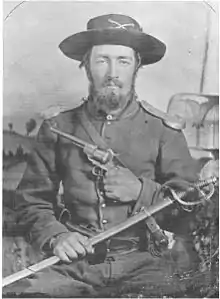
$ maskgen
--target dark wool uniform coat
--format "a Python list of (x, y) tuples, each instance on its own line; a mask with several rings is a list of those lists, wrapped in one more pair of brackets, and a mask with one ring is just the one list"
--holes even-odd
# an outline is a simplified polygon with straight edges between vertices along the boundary
[[(27, 226), (32, 244), (41, 249), (52, 237), (69, 230), (57, 220), (54, 210), (56, 206), (57, 194), (61, 181), (63, 186), (63, 199), (71, 214), (72, 223), (88, 226), (94, 229), (105, 230), (125, 220), (132, 212), (137, 211), (143, 206), (148, 206), (152, 204), (153, 197), (160, 184), (172, 178), (179, 178), (189, 181), (195, 181), (197, 177), (193, 161), (190, 155), (185, 138), (182, 132), (163, 125), (162, 120), (145, 111), (137, 101), (133, 101), (127, 109), (116, 119), (110, 115), (106, 117), (101, 116), (93, 110), (89, 102), (85, 102), (77, 108), (63, 112), (56, 116), (44, 121), (37, 136), (37, 143), (28, 161), (28, 165), (17, 191), (17, 206), (19, 222)], [(107, 199), (104, 194), (100, 200), (97, 195), (95, 187), (95, 178), (91, 172), (93, 166), (81, 149), (66, 139), (51, 132), (50, 126), (54, 125), (57, 129), (75, 136), (87, 142), (93, 143), (81, 122), (82, 112), (89, 119), (112, 150), (118, 154), (124, 165), (132, 171), (143, 182), (140, 194), (137, 200), (125, 203)], [(120, 234), (124, 238), (138, 237), (138, 225)]]

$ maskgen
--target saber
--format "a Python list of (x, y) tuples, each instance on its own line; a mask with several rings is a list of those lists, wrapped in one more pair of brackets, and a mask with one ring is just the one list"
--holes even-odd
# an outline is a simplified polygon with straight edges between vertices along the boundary
[[(139, 222), (140, 221), (144, 220), (149, 216), (172, 204), (173, 202), (172, 200), (167, 198), (163, 202), (148, 208), (148, 211), (144, 208), (139, 212), (133, 216), (132, 216), (125, 221), (109, 229), (94, 236), (89, 239), (89, 243), (93, 246), (97, 244), (110, 238), (120, 232)], [(61, 260), (57, 256), (53, 256), (40, 262), (28, 267), (23, 270), (17, 272), (2, 279), (2, 287), (4, 287), (15, 282), (19, 280), (27, 277), (34, 274), (39, 271), (45, 268), (53, 265), (59, 262)]]
[[(139, 222), (144, 220), (159, 211), (169, 206), (174, 203), (175, 199), (173, 200), (166, 196), (163, 201), (156, 204), (147, 208), (147, 210), (143, 207), (140, 212), (130, 217), (123, 222), (90, 238), (89, 239), (89, 244), (93, 246), (106, 240), (114, 236), (124, 230), (138, 223)], [(28, 267), (23, 270), (17, 272), (2, 279), (2, 287), (4, 287), (15, 282), (19, 280), (27, 277), (34, 274), (39, 271), (43, 270), (45, 268), (53, 265), (61, 261), (57, 256), (53, 256), (40, 262)], [(206, 180), (198, 182), (195, 186), (203, 187), (210, 184), (214, 184), (219, 180), (215, 177), (212, 177)], [(178, 194), (179, 198), (182, 198), (186, 196), (188, 192), (190, 192), (195, 189), (192, 186), (189, 190), (180, 192)]]

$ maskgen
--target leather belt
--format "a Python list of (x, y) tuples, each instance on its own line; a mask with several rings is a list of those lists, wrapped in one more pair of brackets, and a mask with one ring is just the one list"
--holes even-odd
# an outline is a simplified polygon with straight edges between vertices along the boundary
[(110, 255), (114, 253), (116, 254), (125, 253), (131, 252), (139, 249), (139, 238), (123, 239), (112, 238), (112, 239), (107, 242), (107, 255)]

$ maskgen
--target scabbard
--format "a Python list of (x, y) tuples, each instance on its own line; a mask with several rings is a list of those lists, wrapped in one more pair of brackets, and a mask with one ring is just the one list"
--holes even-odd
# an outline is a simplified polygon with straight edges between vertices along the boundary
[(157, 223), (154, 217), (153, 216), (149, 216), (145, 221), (146, 224), (152, 236), (152, 238), (158, 248), (166, 248), (168, 245), (168, 239), (161, 228), (160, 227)]

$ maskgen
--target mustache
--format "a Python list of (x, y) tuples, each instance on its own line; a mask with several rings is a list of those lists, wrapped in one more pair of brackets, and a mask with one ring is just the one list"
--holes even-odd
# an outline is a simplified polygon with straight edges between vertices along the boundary
[(123, 84), (116, 78), (110, 78), (112, 77), (108, 78), (103, 82), (102, 87), (115, 86), (122, 88)]

